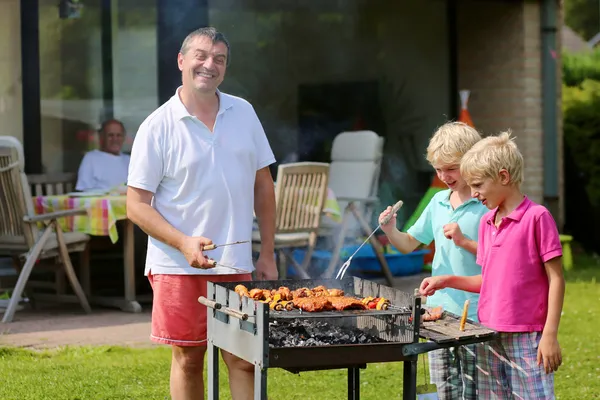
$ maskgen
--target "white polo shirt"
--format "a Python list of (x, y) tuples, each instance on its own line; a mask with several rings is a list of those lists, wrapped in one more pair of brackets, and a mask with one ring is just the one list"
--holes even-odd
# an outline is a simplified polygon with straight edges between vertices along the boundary
[[(154, 193), (152, 205), (170, 224), (187, 235), (207, 237), (217, 244), (251, 240), (253, 219), (255, 175), (258, 170), (275, 162), (274, 156), (261, 124), (253, 108), (246, 100), (219, 92), (220, 106), (212, 133), (200, 120), (190, 114), (179, 97), (180, 86), (172, 98), (155, 111), (141, 124), (133, 144), (127, 185)], [(209, 270), (193, 269), (178, 250), (150, 237), (148, 247), (145, 273), (160, 274), (230, 274), (235, 272), (227, 268), (217, 267)], [(254, 270), (250, 243), (229, 246), (206, 252), (205, 255), (225, 265), (250, 271)]]
[(78, 170), (78, 177), (76, 185), (76, 190), (82, 191), (91, 190), (108, 190), (126, 183), (127, 179), (130, 156), (125, 154), (116, 155), (99, 150), (93, 150), (85, 154)]

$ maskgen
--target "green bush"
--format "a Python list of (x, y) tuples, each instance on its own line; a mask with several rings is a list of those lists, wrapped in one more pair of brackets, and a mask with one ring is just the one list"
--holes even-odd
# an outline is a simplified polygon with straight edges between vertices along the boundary
[(563, 83), (569, 86), (579, 86), (584, 80), (589, 79), (600, 81), (600, 48), (596, 48), (593, 52), (576, 54), (563, 53)]
[(600, 81), (587, 79), (582, 81), (580, 85), (571, 87), (563, 85), (563, 94), (564, 136), (566, 146), (565, 151), (569, 151), (577, 169), (582, 175), (589, 201), (593, 207), (600, 207)]

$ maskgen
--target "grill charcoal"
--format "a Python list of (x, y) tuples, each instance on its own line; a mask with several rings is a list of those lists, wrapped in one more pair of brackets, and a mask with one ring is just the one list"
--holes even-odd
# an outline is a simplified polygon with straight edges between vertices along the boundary
[(360, 329), (344, 326), (338, 326), (325, 321), (301, 319), (292, 319), (290, 320), (276, 320), (269, 323), (270, 327), (269, 346), (274, 348), (285, 347), (321, 346), (336, 345), (364, 344), (369, 343), (382, 343), (387, 341), (366, 331)]

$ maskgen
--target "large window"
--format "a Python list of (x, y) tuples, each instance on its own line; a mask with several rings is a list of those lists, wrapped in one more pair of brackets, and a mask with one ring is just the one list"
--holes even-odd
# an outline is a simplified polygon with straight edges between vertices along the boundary
[(156, 9), (151, 2), (140, 0), (121, 0), (108, 2), (99, 0), (86, 0), (80, 9), (64, 9), (60, 13), (59, 2), (52, 0), (39, 0), (39, 21), (42, 157), (43, 172), (76, 172), (84, 153), (98, 146), (97, 130), (104, 119), (115, 117), (125, 124), (129, 139), (122, 151), (128, 151), (134, 134), (141, 122), (158, 104), (157, 95), (156, 50)]
[(411, 210), (423, 193), (423, 185), (428, 186), (431, 169), (424, 157), (428, 139), (437, 127), (453, 115), (451, 108), (450, 52), (446, 2), (437, 0), (407, 0), (399, 2), (380, 0), (323, 1), (209, 0), (209, 23), (227, 34), (232, 46), (232, 62), (222, 89), (245, 98), (254, 105), (263, 123), (278, 160), (291, 159), (329, 161), (330, 144), (335, 135), (346, 130), (371, 129), (386, 138), (382, 183), (380, 194), (383, 202), (392, 203), (400, 197), (408, 203), (406, 209)]
[(207, 24), (216, 27), (228, 36), (232, 47), (232, 60), (222, 90), (246, 98), (252, 103), (263, 123), (278, 161), (297, 159), (302, 160), (329, 161), (331, 143), (336, 134), (346, 130), (371, 129), (386, 138), (380, 197), (385, 204), (403, 198), (408, 210), (412, 209), (428, 185), (432, 170), (423, 157), (427, 143), (435, 128), (453, 116), (453, 84), (447, 2), (442, 0), (407, 0), (400, 2), (381, 0), (312, 1), (300, 0), (206, 0), (195, 2), (183, 0), (86, 0), (79, 16), (60, 19), (56, 0), (40, 0), (40, 50), (43, 163), (44, 172), (76, 171), (83, 153), (97, 145), (93, 134), (102, 120), (110, 116), (123, 120), (131, 139), (145, 117), (172, 94), (181, 81), (176, 65), (177, 52), (184, 36), (193, 29)]

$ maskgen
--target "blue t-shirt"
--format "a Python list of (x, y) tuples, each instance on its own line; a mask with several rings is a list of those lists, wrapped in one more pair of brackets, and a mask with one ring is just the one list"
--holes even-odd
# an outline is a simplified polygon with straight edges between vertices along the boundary
[[(448, 239), (444, 236), (443, 229), (444, 225), (454, 222), (458, 224), (465, 238), (478, 242), (478, 229), (481, 217), (490, 210), (474, 197), (453, 210), (449, 200), (452, 191), (448, 189), (437, 193), (431, 200), (417, 221), (407, 232), (418, 241), (426, 245), (430, 244), (434, 239), (435, 243), (435, 253), (432, 265), (432, 276), (446, 275), (471, 276), (481, 274), (481, 268), (476, 262), (476, 256), (455, 244), (452, 239)], [(441, 306), (448, 311), (461, 316), (465, 300), (470, 299), (468, 318), (478, 322), (477, 313), (479, 294), (448, 288), (438, 291), (427, 299), (427, 305), (436, 306)]]

